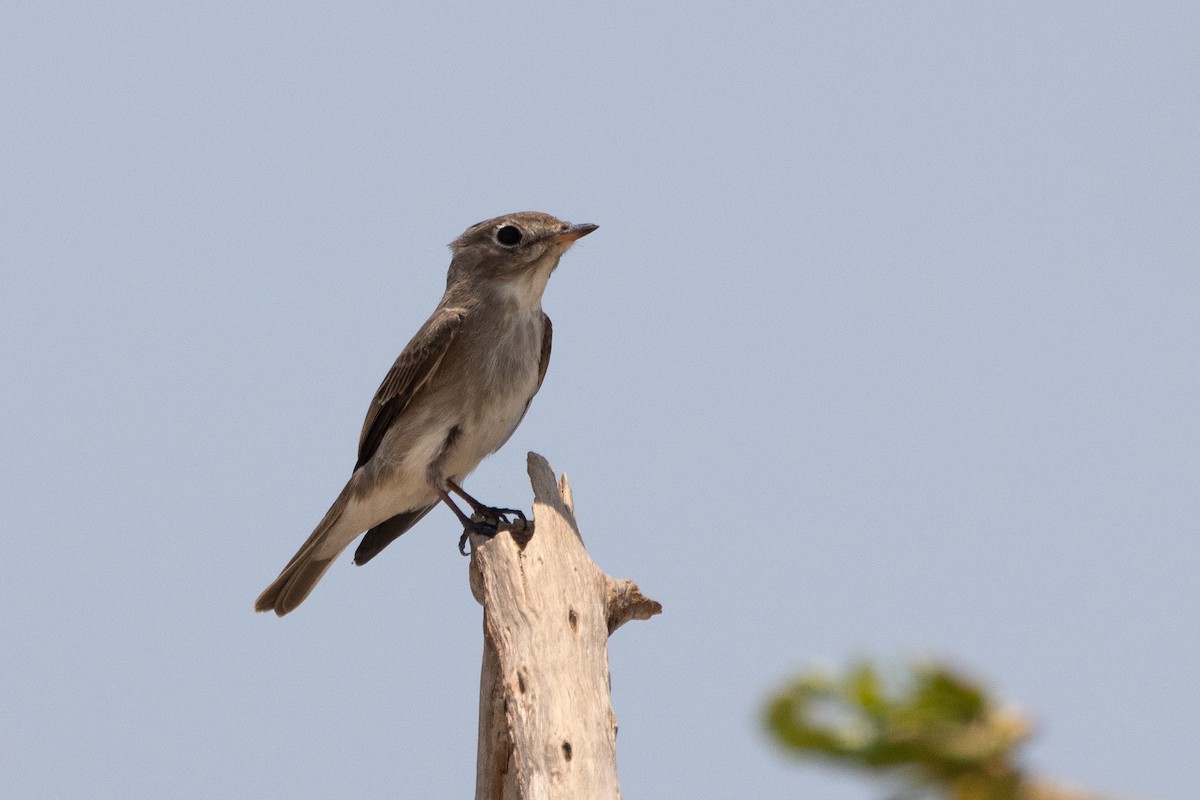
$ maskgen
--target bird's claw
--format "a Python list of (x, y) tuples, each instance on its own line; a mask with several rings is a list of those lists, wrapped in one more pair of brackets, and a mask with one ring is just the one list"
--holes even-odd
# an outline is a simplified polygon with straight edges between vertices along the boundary
[(491, 509), (497, 513), (499, 521), (506, 525), (515, 525), (515, 522), (509, 520), (508, 515), (515, 515), (520, 521), (521, 531), (527, 527), (527, 518), (521, 509)]
[(498, 532), (498, 526), (485, 521), (473, 519), (469, 526), (465, 526), (458, 545), (460, 554), (464, 556), (470, 556), (473, 551), (468, 548), (471, 534), (476, 534), (489, 539), (494, 538)]
[(464, 531), (459, 541), (459, 551), (464, 556), (469, 556), (472, 551), (467, 547), (472, 533), (491, 539), (498, 533), (501, 525), (517, 528), (516, 523), (508, 518), (513, 514), (520, 522), (518, 533), (524, 533), (528, 528), (528, 521), (522, 510), (518, 509), (499, 508), (487, 507), (478, 511), (472, 515), (470, 525), (464, 527)]
[(498, 529), (502, 526), (509, 526), (516, 527), (516, 523), (510, 519), (510, 515), (520, 520), (520, 530), (528, 528), (527, 519), (522, 510), (517, 509), (490, 507), (480, 507), (472, 516), (472, 520), (476, 522), (482, 522)]

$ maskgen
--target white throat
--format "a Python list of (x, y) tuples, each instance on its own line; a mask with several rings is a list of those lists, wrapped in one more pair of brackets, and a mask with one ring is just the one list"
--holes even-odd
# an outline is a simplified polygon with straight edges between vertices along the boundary
[(504, 300), (513, 304), (517, 313), (524, 314), (531, 314), (540, 310), (542, 297), (556, 260), (546, 259), (535, 267), (502, 281), (498, 281), (493, 284), (497, 295)]

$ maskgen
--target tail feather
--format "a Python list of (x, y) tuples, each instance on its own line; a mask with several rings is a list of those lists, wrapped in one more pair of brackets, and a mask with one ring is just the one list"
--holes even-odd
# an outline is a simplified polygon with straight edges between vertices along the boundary
[(389, 544), (412, 527), (434, 507), (437, 503), (399, 514), (371, 528), (363, 538), (355, 552), (354, 559), (355, 564), (361, 566), (369, 561)]
[(279, 616), (283, 616), (296, 608), (310, 593), (320, 579), (336, 559), (332, 558), (319, 559), (309, 555), (293, 561), (275, 581), (260, 595), (255, 604), (255, 610), (259, 612), (273, 611)]
[[(293, 610), (305, 599), (339, 554), (353, 539), (361, 529), (351, 532), (350, 537), (339, 545), (329, 541), (349, 502), (353, 480), (347, 485), (309, 537), (284, 568), (278, 577), (255, 601), (255, 610), (259, 612), (274, 611), (279, 617)], [(330, 544), (336, 545), (336, 549), (330, 552)]]
[(368, 512), (356, 503), (346, 512), (359, 488), (356, 480), (361, 473), (356, 472), (320, 523), (278, 576), (256, 600), (254, 609), (259, 612), (274, 611), (279, 617), (291, 612), (303, 602), (336, 559), (364, 528), (370, 527), (355, 554), (355, 564), (363, 565), (428, 513), (436, 503), (398, 514), (373, 526)]

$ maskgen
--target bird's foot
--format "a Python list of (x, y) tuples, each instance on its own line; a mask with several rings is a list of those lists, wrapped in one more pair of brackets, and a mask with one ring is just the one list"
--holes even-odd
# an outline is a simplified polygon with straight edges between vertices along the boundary
[(468, 547), (472, 533), (488, 539), (494, 538), (498, 534), (498, 529), (497, 525), (485, 521), (472, 518), (469, 524), (464, 526), (464, 529), (459, 541), (459, 551), (464, 556), (470, 556), (473, 551)]
[[(522, 510), (516, 509), (485, 507), (478, 512), (481, 517), (486, 521), (493, 521), (497, 527), (502, 524), (523, 530), (527, 527), (527, 520)], [(508, 519), (512, 516), (519, 520), (519, 527), (515, 521)]]
[[(462, 555), (469, 556), (472, 551), (467, 547), (472, 533), (489, 539), (494, 538), (502, 526), (506, 527), (516, 534), (522, 534), (529, 528), (527, 518), (520, 509), (511, 509), (482, 506), (475, 511), (468, 523), (464, 523), (464, 530), (459, 542), (459, 550)], [(516, 520), (510, 520), (510, 516), (514, 516)]]
[[(509, 515), (514, 515), (521, 520), (518, 530), (523, 531), (528, 527), (526, 518), (522, 510), (515, 509), (492, 507), (482, 503), (467, 493), (454, 481), (447, 479), (446, 483), (450, 490), (462, 497), (472, 509), (471, 521), (484, 521), (496, 527), (503, 525), (516, 527), (514, 523), (509, 520)], [(460, 518), (466, 524), (465, 517), (450, 500), (446, 493), (442, 492), (442, 499), (450, 504)]]

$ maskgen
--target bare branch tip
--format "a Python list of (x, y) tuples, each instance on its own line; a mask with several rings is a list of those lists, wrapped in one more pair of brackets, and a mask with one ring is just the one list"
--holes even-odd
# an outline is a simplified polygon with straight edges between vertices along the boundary
[(573, 493), (568, 480), (567, 474), (564, 472), (558, 483), (558, 487), (559, 495), (564, 505), (573, 517), (575, 512), (573, 498)]
[(535, 501), (553, 505), (559, 501), (558, 492), (558, 482), (552, 468), (546, 459), (537, 453), (530, 451), (527, 458), (527, 470), (534, 493)]
[(631, 620), (647, 620), (663, 611), (661, 603), (646, 597), (632, 580), (625, 579), (617, 580), (609, 578), (607, 590), (607, 622), (610, 635), (622, 625)]

